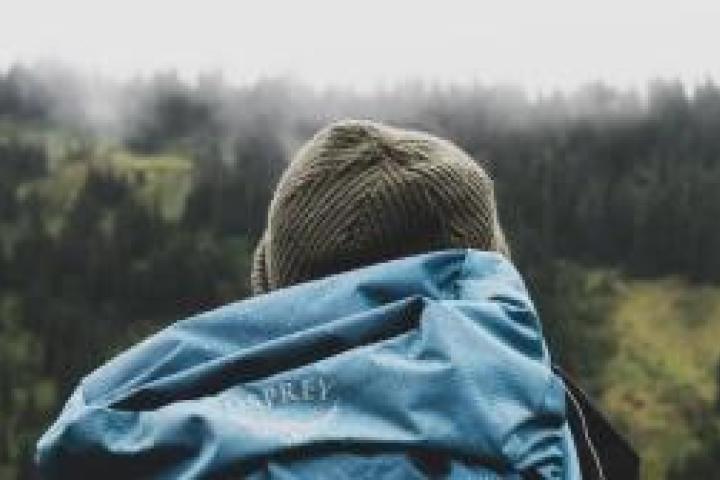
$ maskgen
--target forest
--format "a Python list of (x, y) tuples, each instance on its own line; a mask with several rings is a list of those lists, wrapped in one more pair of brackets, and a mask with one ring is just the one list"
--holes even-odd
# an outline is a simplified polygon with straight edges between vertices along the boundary
[(15, 65), (0, 73), (0, 479), (37, 479), (33, 466), (34, 444), (80, 379), (114, 354), (175, 320), (249, 295), (248, 274), (251, 251), (264, 227), (266, 211), (276, 181), (295, 150), (320, 127), (337, 118), (369, 118), (442, 135), (466, 149), (495, 179), (500, 215), (516, 263), (536, 301), (555, 361), (577, 378), (642, 455), (644, 479), (715, 478), (720, 463), (720, 86), (708, 81), (690, 88), (674, 80), (651, 80), (642, 91), (624, 90), (597, 83), (572, 91), (531, 95), (516, 87), (473, 84), (445, 86), (411, 82), (372, 92), (310, 88), (287, 78), (268, 78), (242, 87), (226, 83), (220, 75), (206, 75), (189, 82), (171, 71), (122, 83), (80, 75), (64, 68)]

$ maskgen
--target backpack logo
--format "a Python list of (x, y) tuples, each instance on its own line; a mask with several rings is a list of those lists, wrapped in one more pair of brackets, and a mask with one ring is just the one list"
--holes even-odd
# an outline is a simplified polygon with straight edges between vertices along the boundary
[(299, 441), (331, 423), (337, 413), (339, 400), (336, 389), (336, 384), (331, 377), (320, 375), (308, 375), (303, 377), (259, 384), (237, 386), (225, 391), (212, 400), (228, 415), (228, 420), (243, 428), (263, 436), (279, 436), (291, 441)]

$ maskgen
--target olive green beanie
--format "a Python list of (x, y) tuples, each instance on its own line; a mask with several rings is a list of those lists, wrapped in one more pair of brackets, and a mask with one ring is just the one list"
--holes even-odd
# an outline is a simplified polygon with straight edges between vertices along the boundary
[(346, 120), (334, 123), (321, 130), (300, 149), (280, 179), (269, 208), (266, 230), (255, 250), (251, 278), (252, 290), (257, 294), (362, 266), (412, 254), (453, 247), (496, 251), (509, 255), (497, 215), (492, 182), (484, 170), (469, 156), (450, 142), (424, 133), (396, 128), (369, 121)]

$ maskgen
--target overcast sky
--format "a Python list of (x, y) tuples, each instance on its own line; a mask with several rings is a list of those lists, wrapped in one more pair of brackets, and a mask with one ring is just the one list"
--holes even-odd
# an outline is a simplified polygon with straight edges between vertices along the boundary
[(532, 89), (571, 88), (594, 79), (620, 86), (638, 86), (655, 77), (679, 77), (692, 85), (709, 77), (720, 80), (720, 0), (649, 1), (607, 0), (590, 2), (579, 0), (467, 0), (267, 0), (253, 1), (231, 0), (0, 0), (0, 69), (18, 61), (30, 63), (55, 59), (82, 69), (123, 79), (172, 67), (189, 80), (201, 72), (221, 72), (228, 81), (241, 84), (265, 76), (288, 75), (317, 86), (340, 85), (364, 89), (414, 79), (454, 83), (512, 83)]

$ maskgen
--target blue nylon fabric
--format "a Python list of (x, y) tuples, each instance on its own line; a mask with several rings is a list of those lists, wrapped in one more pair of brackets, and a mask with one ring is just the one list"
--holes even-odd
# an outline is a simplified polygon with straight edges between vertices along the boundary
[(552, 373), (538, 318), (519, 274), (502, 255), (468, 249), (453, 249), (412, 256), (343, 273), (241, 301), (177, 322), (143, 341), (84, 378), (57, 419), (37, 443), (36, 459), (46, 478), (158, 478), (341, 479), (345, 478), (402, 479), (422, 478), (479, 479), (517, 479), (523, 471), (536, 471), (542, 479), (580, 479), (575, 450), (565, 418), (565, 396), (562, 381)]

